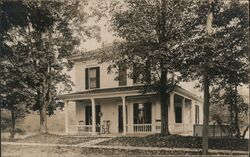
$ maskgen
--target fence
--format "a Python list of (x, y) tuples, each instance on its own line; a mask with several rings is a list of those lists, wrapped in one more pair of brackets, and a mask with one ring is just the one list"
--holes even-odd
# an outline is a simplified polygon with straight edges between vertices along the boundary
[[(209, 125), (208, 128), (208, 137), (218, 138), (218, 137), (222, 138), (223, 137), (231, 137), (230, 128), (230, 126), (228, 125)], [(197, 124), (195, 125), (194, 126), (194, 132), (193, 130), (194, 136), (200, 136), (201, 138), (202, 134), (202, 131), (203, 125)]]

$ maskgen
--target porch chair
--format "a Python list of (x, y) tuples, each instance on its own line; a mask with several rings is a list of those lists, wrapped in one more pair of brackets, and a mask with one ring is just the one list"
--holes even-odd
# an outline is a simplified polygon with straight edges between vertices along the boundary
[(83, 134), (85, 130), (84, 129), (84, 121), (80, 120), (82, 121), (79, 121), (78, 126), (78, 132), (79, 134)]
[(160, 131), (161, 129), (161, 120), (160, 119), (156, 119), (155, 122), (156, 131)]
[(104, 134), (109, 134), (110, 120), (105, 121), (104, 119), (102, 126), (101, 124), (101, 133)]

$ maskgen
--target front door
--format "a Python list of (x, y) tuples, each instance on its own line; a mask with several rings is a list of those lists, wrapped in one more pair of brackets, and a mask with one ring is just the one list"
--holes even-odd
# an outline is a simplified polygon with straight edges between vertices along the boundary
[(118, 107), (118, 130), (119, 134), (121, 132), (123, 132), (123, 113), (122, 110), (123, 112), (122, 107), (120, 104)]

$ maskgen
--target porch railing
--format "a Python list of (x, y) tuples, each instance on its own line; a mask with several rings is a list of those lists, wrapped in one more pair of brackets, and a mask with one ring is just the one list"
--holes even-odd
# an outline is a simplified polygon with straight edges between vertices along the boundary
[(91, 133), (92, 131), (92, 125), (70, 125), (69, 128), (69, 133), (72, 134), (80, 134)]
[(152, 132), (152, 124), (133, 124), (133, 131), (136, 132), (140, 133), (141, 132)]
[(78, 134), (88, 133), (92, 132), (92, 125), (78, 125)]

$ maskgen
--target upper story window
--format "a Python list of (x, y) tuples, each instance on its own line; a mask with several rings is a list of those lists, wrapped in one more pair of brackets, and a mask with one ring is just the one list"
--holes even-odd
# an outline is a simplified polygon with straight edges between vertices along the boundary
[(100, 88), (100, 68), (98, 67), (92, 67), (90, 68), (86, 68), (85, 71), (85, 88), (87, 89), (91, 89)]
[(133, 81), (133, 84), (140, 84), (149, 83), (150, 85), (151, 81), (151, 64), (149, 60), (145, 60), (147, 61), (145, 63), (141, 63), (133, 64), (133, 73), (132, 77)]
[(127, 84), (127, 70), (125, 65), (120, 65), (119, 68), (119, 79), (118, 77), (119, 81), (119, 86), (126, 86)]
[(140, 64), (134, 64), (133, 67), (133, 73), (132, 77), (133, 81), (133, 84), (142, 84), (143, 74), (143, 70)]

